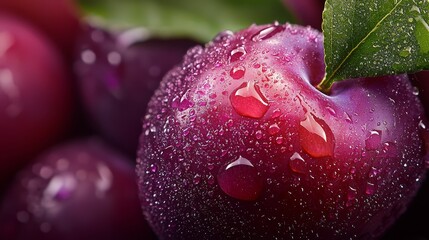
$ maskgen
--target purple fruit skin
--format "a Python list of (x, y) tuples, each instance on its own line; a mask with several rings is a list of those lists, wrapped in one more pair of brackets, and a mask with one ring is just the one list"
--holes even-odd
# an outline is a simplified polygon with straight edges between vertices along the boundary
[(156, 239), (142, 216), (137, 191), (134, 169), (128, 159), (110, 149), (98, 139), (87, 139), (67, 143), (53, 148), (39, 157), (18, 175), (3, 199), (0, 208), (0, 239), (64, 240), (123, 239)]
[[(135, 156), (141, 129), (141, 118), (145, 113), (147, 104), (154, 91), (158, 86), (164, 74), (174, 66), (179, 64), (188, 49), (196, 45), (195, 41), (184, 39), (158, 39), (136, 40), (132, 39), (134, 35), (129, 33), (133, 30), (129, 30), (122, 33), (114, 34), (98, 28), (89, 27), (79, 41), (78, 52), (75, 69), (84, 106), (95, 129), (110, 142), (131, 156)], [(126, 37), (127, 32), (131, 37)], [(139, 32), (135, 28), (134, 32)]]
[[(197, 47), (188, 52), (182, 65), (167, 74), (149, 104), (143, 125), (137, 162), (140, 196), (145, 215), (160, 239), (290, 239), (373, 239), (379, 237), (398, 217), (418, 190), (425, 172), (424, 157), (426, 153), (424, 140), (427, 136), (422, 108), (406, 75), (348, 80), (334, 84), (330, 95), (325, 95), (315, 88), (324, 75), (322, 34), (312, 29), (287, 24), (283, 25), (253, 26), (237, 33), (223, 32), (204, 48)], [(258, 84), (259, 97), (264, 96), (268, 102), (268, 110), (259, 118), (243, 117), (233, 108), (232, 99), (246, 82)], [(248, 160), (247, 166), (240, 165), (225, 178), (225, 171), (241, 157)], [(310, 130), (316, 132), (321, 129), (325, 139), (334, 139), (329, 144), (306, 141), (319, 139)], [(302, 129), (303, 121), (309, 119), (310, 113), (317, 122), (307, 133)], [(300, 166), (292, 161), (296, 152), (305, 161)], [(239, 107), (245, 112), (252, 108), (251, 104)], [(237, 68), (246, 69), (244, 74), (235, 75)], [(236, 55), (238, 47), (244, 54)], [(331, 153), (330, 147), (333, 142), (335, 146)]]
[(292, 12), (300, 23), (304, 25), (309, 25), (312, 27), (320, 30), (322, 23), (322, 14), (325, 0), (283, 0), (283, 4)]

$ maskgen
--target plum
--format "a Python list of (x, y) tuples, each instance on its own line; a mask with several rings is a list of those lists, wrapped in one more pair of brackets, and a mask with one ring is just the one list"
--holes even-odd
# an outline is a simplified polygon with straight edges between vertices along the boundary
[(49, 41), (30, 26), (10, 16), (0, 16), (0, 141), (0, 183), (11, 175), (27, 161), (31, 159), (34, 155), (64, 136), (70, 125), (70, 118), (73, 112), (72, 96), (70, 92), (71, 82), (66, 72), (64, 64), (60, 55), (56, 49), (50, 45)]
[(373, 239), (379, 237), (403, 212), (421, 185), (425, 173), (427, 125), (421, 105), (407, 76), (403, 75), (368, 78), (350, 79), (335, 83), (328, 94), (320, 91), (316, 88), (325, 75), (322, 33), (310, 28), (287, 24), (274, 24), (261, 26), (253, 25), (239, 32), (222, 32), (203, 48), (196, 47), (189, 51), (182, 64), (167, 74), (150, 102), (144, 119), (137, 164), (141, 202), (150, 224), (161, 239)]
[(73, 141), (56, 146), (38, 157), (19, 174), (6, 194), (0, 206), (0, 239), (71, 240), (114, 239), (156, 239), (141, 214), (134, 169), (130, 161), (120, 154), (112, 150), (102, 142), (95, 138), (90, 138)]
[(154, 38), (146, 39), (147, 33), (142, 29), (131, 29), (115, 34), (99, 28), (89, 27), (85, 35), (79, 40), (76, 68), (79, 86), (85, 108), (94, 127), (103, 136), (117, 147), (135, 157), (141, 127), (141, 119), (145, 112), (149, 100), (165, 73), (180, 62), (188, 49), (198, 43), (194, 41), (185, 39), (160, 39)]
[(19, 17), (36, 28), (48, 37), (53, 45), (57, 46), (59, 50), (68, 55), (71, 55), (73, 51), (76, 38), (81, 30), (80, 24), (79, 13), (74, 0), (34, 0), (30, 1), (24, 0), (0, 0), (0, 14), (7, 13)]

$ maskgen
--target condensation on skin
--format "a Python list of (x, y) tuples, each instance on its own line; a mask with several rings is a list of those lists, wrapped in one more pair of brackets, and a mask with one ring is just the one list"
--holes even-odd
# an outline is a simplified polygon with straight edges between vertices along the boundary
[[(315, 76), (323, 77), (323, 55), (321, 35), (308, 28), (300, 28), (287, 24), (274, 34), (275, 24), (267, 26), (251, 26), (249, 30), (234, 34), (224, 31), (204, 48), (199, 47), (189, 50), (182, 65), (169, 73), (152, 99), (144, 119), (137, 169), (142, 206), (155, 231), (163, 238), (172, 239), (230, 238), (237, 239), (282, 239), (286, 237), (297, 239), (371, 239), (383, 232), (388, 224), (383, 222), (367, 225), (369, 214), (382, 218), (381, 212), (385, 211), (386, 222), (396, 218), (402, 206), (418, 187), (414, 179), (424, 173), (420, 170), (422, 150), (417, 128), (420, 108), (405, 78), (379, 78), (383, 83), (389, 82), (386, 97), (374, 89), (350, 88), (339, 85), (334, 88), (336, 95), (327, 97), (315, 91), (311, 84)], [(253, 99), (263, 99), (257, 104), (236, 104), (232, 98), (239, 90), (248, 88), (252, 84), (259, 87), (253, 89)], [(373, 130), (382, 130), (380, 142), (370, 139), (371, 148), (366, 148), (365, 141)], [(247, 70), (240, 79), (230, 77), (230, 70), (236, 66), (243, 66)], [(247, 52), (231, 62), (231, 52), (239, 46), (243, 46)], [(177, 104), (184, 94), (193, 105), (182, 111)], [(362, 100), (375, 110), (371, 113), (368, 109), (350, 102)], [(265, 28), (267, 38), (254, 41), (252, 37), (260, 35)], [(313, 66), (311, 72), (303, 66), (305, 62)], [(243, 164), (227, 167), (236, 160)], [(157, 164), (157, 172), (150, 171), (153, 164)], [(389, 98), (406, 104), (394, 104)], [(369, 232), (360, 232), (363, 224)], [(341, 89), (351, 89), (347, 96), (341, 95), (347, 91)], [(251, 111), (254, 106), (265, 111)], [(364, 86), (368, 83), (358, 79), (360, 85)], [(398, 200), (398, 194), (404, 195), (404, 200)], [(410, 89), (409, 93), (394, 89)], [(402, 166), (418, 166), (414, 170)], [(385, 111), (385, 106), (391, 107), (392, 111)], [(409, 122), (417, 122), (412, 127)], [(405, 172), (397, 173), (398, 168)], [(240, 179), (240, 173), (246, 180)]]

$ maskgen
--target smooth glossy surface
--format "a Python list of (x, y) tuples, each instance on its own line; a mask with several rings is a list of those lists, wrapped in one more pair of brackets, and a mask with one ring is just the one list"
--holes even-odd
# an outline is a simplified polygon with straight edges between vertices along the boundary
[(0, 0), (0, 14), (9, 14), (20, 18), (24, 21), (31, 25), (50, 39), (51, 44), (58, 47), (59, 51), (71, 56), (75, 45), (75, 41), (80, 31), (80, 26), (79, 13), (76, 4), (74, 0), (58, 0), (54, 1), (50, 0), (34, 0), (30, 1), (24, 0)]
[(50, 45), (48, 40), (29, 25), (10, 17), (0, 15), (0, 186), (2, 181), (12, 175), (38, 152), (52, 144), (63, 136), (70, 126), (70, 118), (73, 112), (70, 80), (66, 74), (65, 65), (56, 49)]
[(0, 206), (0, 239), (64, 240), (123, 239), (154, 239), (141, 214), (135, 181), (135, 175), (133, 167), (129, 160), (113, 151), (96, 139), (89, 139), (72, 142), (58, 146), (38, 157), (19, 174), (7, 193), (5, 194)]

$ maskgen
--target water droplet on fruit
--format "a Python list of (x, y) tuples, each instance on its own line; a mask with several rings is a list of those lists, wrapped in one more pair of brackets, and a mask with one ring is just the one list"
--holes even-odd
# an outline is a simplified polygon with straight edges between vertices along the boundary
[(419, 94), (419, 89), (418, 88), (414, 86), (412, 91), (413, 95), (418, 96)]
[(283, 31), (286, 28), (282, 25), (274, 25), (269, 27), (268, 27), (261, 30), (259, 32), (252, 36), (252, 41), (256, 42), (268, 39), (272, 37), (278, 33)]
[(425, 130), (426, 128), (426, 127), (425, 123), (421, 120), (421, 122), (420, 120), (418, 125), (420, 129)]
[(307, 167), (306, 162), (302, 156), (299, 153), (295, 152), (290, 158), (289, 165), (290, 169), (294, 172), (299, 173), (306, 173), (307, 171)]
[(282, 144), (284, 140), (285, 139), (281, 136), (280, 136), (276, 138), (276, 143), (278, 144)]
[(380, 147), (381, 141), (381, 136), (382, 132), (379, 130), (371, 130), (370, 133), (369, 137), (365, 140), (365, 148), (368, 150), (375, 150)]
[(379, 171), (377, 168), (373, 167), (371, 167), (371, 168), (368, 175), (369, 178), (374, 178), (378, 175)]
[(241, 66), (237, 66), (233, 67), (230, 71), (230, 76), (234, 79), (240, 79), (244, 76), (245, 72), (245, 67)]
[(350, 115), (346, 112), (344, 112), (346, 122), (351, 123), (353, 123), (353, 121)]
[(191, 90), (187, 90), (182, 96), (179, 101), (178, 98), (173, 99), (172, 106), (178, 108), (180, 112), (188, 109), (194, 106), (194, 104), (193, 102), (189, 100), (189, 91)]
[(335, 117), (336, 116), (336, 112), (333, 108), (329, 107), (326, 107), (326, 108), (331, 115)]
[(272, 112), (271, 119), (275, 119), (281, 116), (281, 110), (280, 109), (276, 109)]
[(193, 183), (196, 185), (198, 185), (199, 184), (201, 180), (201, 176), (198, 174), (196, 174), (193, 179)]
[(323, 120), (318, 118), (311, 113), (307, 113), (305, 119), (300, 122), (299, 131), (300, 139), (300, 143), (303, 149), (309, 154), (314, 157), (320, 157), (333, 156), (334, 146), (334, 137), (332, 131), (328, 125)]
[(262, 138), (263, 135), (261, 130), (257, 130), (255, 133), (256, 140), (257, 138), (258, 140)]
[(262, 178), (252, 163), (247, 159), (241, 156), (239, 156), (236, 160), (230, 163), (225, 167), (221, 168), (217, 176), (217, 180), (222, 191), (227, 194), (227, 195), (236, 199), (250, 201), (256, 200), (261, 194), (264, 187)]
[(271, 135), (275, 135), (276, 134), (280, 131), (280, 126), (279, 128), (278, 124), (275, 123), (275, 124), (270, 125), (268, 129), (268, 133)]
[(158, 168), (156, 164), (151, 164), (150, 167), (150, 172), (155, 173), (157, 172)]
[(376, 185), (373, 183), (369, 182), (368, 181), (365, 189), (365, 193), (368, 195), (373, 195), (375, 193), (376, 189)]
[(246, 53), (246, 51), (244, 47), (242, 46), (240, 46), (236, 48), (231, 51), (230, 56), (230, 61), (231, 63), (241, 59)]
[(231, 93), (230, 98), (231, 105), (238, 114), (245, 117), (255, 118), (257, 119), (262, 118), (269, 109), (269, 105), (268, 101), (265, 97), (260, 90), (259, 86), (252, 82), (247, 82), (242, 84), (235, 90)]
[(390, 157), (394, 157), (398, 155), (396, 144), (393, 142), (386, 142), (382, 144), (384, 145), (383, 146), (382, 151), (385, 156)]
[(350, 186), (349, 187), (347, 194), (347, 197), (346, 206), (349, 207), (353, 205), (355, 203), (357, 194), (357, 189)]

